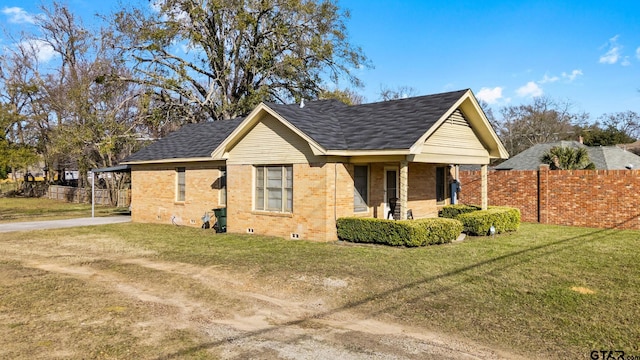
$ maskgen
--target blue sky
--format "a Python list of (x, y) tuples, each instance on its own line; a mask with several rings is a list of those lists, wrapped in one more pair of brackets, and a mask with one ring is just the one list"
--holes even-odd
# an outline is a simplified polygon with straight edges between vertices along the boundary
[[(593, 120), (602, 114), (629, 110), (640, 112), (640, 1), (491, 1), (417, 1), (339, 0), (340, 7), (350, 10), (351, 16), (347, 23), (348, 32), (352, 43), (361, 47), (374, 68), (355, 70), (366, 86), (358, 90), (369, 102), (378, 100), (381, 87), (411, 86), (420, 95), (467, 88), (471, 88), (478, 98), (485, 100), (496, 110), (503, 106), (530, 102), (532, 97), (544, 95), (557, 100), (568, 100), (574, 104), (573, 111), (587, 111)], [(0, 19), (6, 29), (13, 32), (29, 28), (29, 16), (38, 13), (38, 1), (0, 0)], [(98, 12), (105, 13), (117, 7), (116, 1), (67, 0), (66, 4), (88, 24), (96, 20), (92, 15)], [(8, 47), (8, 39), (2, 35), (0, 45)]]

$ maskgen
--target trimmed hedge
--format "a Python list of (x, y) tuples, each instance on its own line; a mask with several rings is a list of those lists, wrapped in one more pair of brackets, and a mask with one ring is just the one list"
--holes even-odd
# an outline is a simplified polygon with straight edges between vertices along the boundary
[(464, 224), (464, 232), (473, 235), (489, 235), (490, 227), (493, 225), (495, 229), (495, 233), (500, 233), (518, 230), (520, 224), (521, 218), (520, 210), (516, 208), (504, 207), (491, 207), (486, 210), (480, 210), (473, 212), (461, 214), (456, 218)]
[(481, 207), (475, 205), (455, 204), (453, 205), (447, 205), (443, 207), (439, 210), (438, 216), (443, 218), (447, 218), (456, 219), (459, 215), (467, 213), (475, 212), (476, 211), (481, 210)]
[(410, 247), (423, 246), (430, 244), (440, 244), (450, 242), (458, 237), (464, 228), (460, 221), (453, 219), (438, 218), (411, 220), (403, 220), (399, 221), (370, 218), (348, 217), (337, 219), (337, 230), (339, 239), (352, 242), (383, 244), (395, 246), (406, 246)]

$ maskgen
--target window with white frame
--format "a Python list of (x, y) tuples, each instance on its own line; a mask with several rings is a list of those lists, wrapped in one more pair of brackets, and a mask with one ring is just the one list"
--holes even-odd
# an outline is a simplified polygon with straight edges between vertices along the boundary
[(368, 166), (354, 166), (354, 212), (364, 212), (368, 211), (368, 190), (369, 174), (369, 170)]
[(185, 200), (185, 191), (186, 187), (185, 176), (185, 168), (183, 167), (177, 167), (176, 170), (176, 201), (180, 202), (184, 202)]
[(286, 166), (255, 166), (255, 193), (254, 206), (255, 210), (259, 210), (281, 212), (292, 212), (293, 198), (293, 182), (292, 165)]
[(227, 193), (227, 174), (226, 167), (220, 167), (219, 169), (220, 173), (219, 182), (219, 192), (220, 190), (219, 197), (219, 204), (222, 205), (226, 205)]
[(447, 189), (446, 169), (448, 168), (442, 167), (436, 167), (436, 200), (438, 205), (444, 205), (447, 197)]

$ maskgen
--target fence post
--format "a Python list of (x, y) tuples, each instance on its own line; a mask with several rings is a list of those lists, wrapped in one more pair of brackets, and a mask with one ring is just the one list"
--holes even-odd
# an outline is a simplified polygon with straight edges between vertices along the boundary
[(488, 207), (488, 166), (486, 165), (482, 165), (481, 168), (481, 209), (485, 211)]
[(549, 216), (548, 211), (549, 213), (549, 176), (550, 166), (547, 164), (542, 164), (539, 166), (538, 175), (538, 222), (544, 224), (548, 224)]

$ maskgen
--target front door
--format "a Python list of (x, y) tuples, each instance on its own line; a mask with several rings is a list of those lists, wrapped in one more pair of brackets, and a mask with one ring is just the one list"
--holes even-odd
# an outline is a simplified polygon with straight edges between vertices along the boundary
[(384, 213), (385, 219), (394, 219), (395, 214), (399, 213), (398, 184), (398, 172), (397, 168), (385, 168), (384, 205)]

